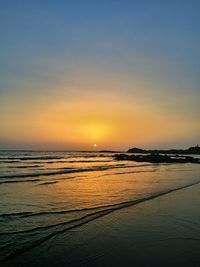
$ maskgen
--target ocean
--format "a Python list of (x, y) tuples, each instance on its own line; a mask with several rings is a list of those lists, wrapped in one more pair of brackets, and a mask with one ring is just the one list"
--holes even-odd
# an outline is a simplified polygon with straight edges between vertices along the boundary
[(84, 225), (106, 215), (150, 200), (177, 190), (200, 183), (200, 165), (188, 163), (186, 164), (156, 164), (144, 162), (118, 161), (114, 160), (113, 153), (97, 152), (70, 152), (64, 151), (60, 152), (52, 151), (0, 151), (0, 158), (0, 263), (8, 261), (44, 243), (48, 240), (73, 229), (78, 229)]

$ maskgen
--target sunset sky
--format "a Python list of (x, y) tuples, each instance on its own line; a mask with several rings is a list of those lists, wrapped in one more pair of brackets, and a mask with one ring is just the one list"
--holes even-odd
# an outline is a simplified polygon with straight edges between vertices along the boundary
[(200, 49), (200, 0), (170, 0), (166, 1), (154, 0), (48, 0), (1, 0), (0, 11), (0, 29), (1, 33), (0, 52), (0, 149), (124, 149), (134, 146), (145, 148), (155, 148), (186, 147), (197, 144), (200, 140)]

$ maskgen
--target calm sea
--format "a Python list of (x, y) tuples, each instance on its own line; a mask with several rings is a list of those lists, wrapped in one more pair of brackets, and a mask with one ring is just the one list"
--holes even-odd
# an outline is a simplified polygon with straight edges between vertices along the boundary
[(82, 225), (114, 211), (146, 201), (171, 191), (200, 182), (200, 164), (162, 164), (140, 163), (124, 161), (114, 161), (112, 153), (88, 152), (62, 152), (2, 151), (0, 154), (0, 262), (5, 261), (22, 253), (28, 251), (60, 233), (79, 227)]

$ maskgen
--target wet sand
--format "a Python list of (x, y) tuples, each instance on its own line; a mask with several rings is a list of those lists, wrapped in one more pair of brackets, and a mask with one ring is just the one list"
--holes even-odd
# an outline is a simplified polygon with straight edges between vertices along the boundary
[(115, 211), (111, 213), (65, 233), (59, 234), (49, 240), (27, 252), (3, 264), (2, 266), (71, 266), (90, 267), (114, 266), (118, 267), (135, 266), (190, 266), (195, 267), (200, 266), (200, 185), (194, 185), (194, 186), (170, 193), (166, 195), (130, 207)]

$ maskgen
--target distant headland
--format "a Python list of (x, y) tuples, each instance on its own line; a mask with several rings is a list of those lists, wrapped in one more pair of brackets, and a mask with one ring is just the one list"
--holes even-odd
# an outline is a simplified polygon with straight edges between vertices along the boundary
[(144, 155), (140, 154), (138, 155), (132, 154), (134, 155), (120, 154), (115, 154), (114, 157), (115, 160), (119, 160), (132, 161), (141, 162), (160, 163), (196, 163), (200, 164), (200, 159), (189, 156), (177, 155), (172, 156), (168, 155), (156, 154), (151, 153), (151, 154)]
[[(131, 153), (133, 155), (127, 154), (115, 154), (114, 157), (115, 160), (127, 160), (139, 162), (161, 163), (196, 163), (200, 164), (200, 159), (189, 156), (186, 155), (188, 154), (192, 155), (197, 154), (195, 155), (200, 154), (200, 148), (197, 144), (197, 146), (188, 148), (189, 149), (179, 149), (159, 150), (146, 150), (138, 148), (132, 148), (127, 151), (127, 153)], [(134, 154), (139, 154), (137, 155)]]
[(163, 154), (185, 154), (183, 155), (190, 154), (200, 154), (200, 149), (199, 145), (196, 145), (196, 146), (188, 148), (189, 149), (176, 149), (160, 150), (147, 150), (135, 147), (128, 150), (127, 153), (133, 153), (138, 154), (136, 153), (147, 154), (151, 153), (156, 154), (156, 153)]

